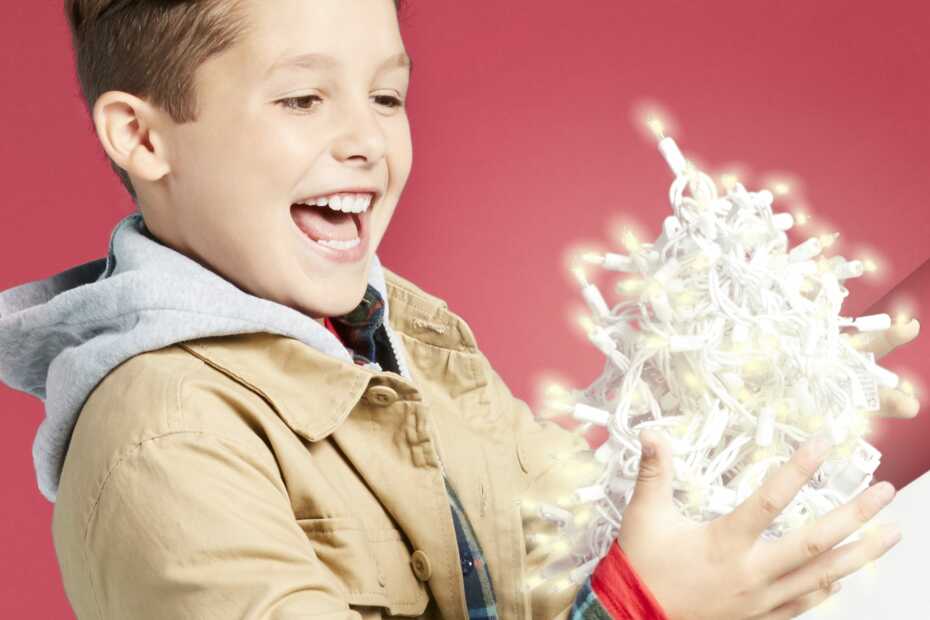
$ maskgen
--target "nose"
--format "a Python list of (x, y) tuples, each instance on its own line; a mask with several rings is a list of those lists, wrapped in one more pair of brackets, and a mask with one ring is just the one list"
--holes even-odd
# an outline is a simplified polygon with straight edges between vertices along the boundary
[(356, 99), (344, 105), (340, 118), (340, 130), (337, 137), (333, 142), (332, 150), (334, 158), (340, 161), (347, 161), (356, 160), (370, 165), (384, 157), (386, 149), (386, 136), (381, 124), (381, 120), (377, 112), (373, 110), (371, 102), (361, 103)]

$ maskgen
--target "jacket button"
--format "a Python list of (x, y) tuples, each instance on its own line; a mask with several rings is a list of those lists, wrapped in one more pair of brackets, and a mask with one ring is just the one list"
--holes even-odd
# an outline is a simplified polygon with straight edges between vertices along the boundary
[(398, 395), (396, 391), (390, 387), (382, 385), (377, 385), (369, 388), (366, 392), (366, 398), (371, 402), (380, 406), (387, 406), (393, 403), (398, 399)]
[(379, 571), (377, 578), (378, 580), (379, 585), (382, 586), (382, 587), (386, 585), (386, 579), (384, 574), (383, 573)]
[(472, 571), (474, 567), (474, 561), (470, 554), (466, 552), (463, 556), (461, 560), (462, 567), (462, 571), (464, 576), (468, 576)]
[(428, 556), (421, 550), (415, 550), (411, 557), (411, 566), (416, 577), (421, 581), (427, 581), (431, 575), (431, 565)]

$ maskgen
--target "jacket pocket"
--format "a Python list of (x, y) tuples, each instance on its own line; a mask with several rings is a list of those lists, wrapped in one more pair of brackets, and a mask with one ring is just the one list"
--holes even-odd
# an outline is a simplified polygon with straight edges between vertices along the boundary
[(306, 534), (320, 560), (332, 573), (342, 588), (346, 602), (351, 605), (384, 607), (391, 615), (419, 615), (425, 610), (429, 598), (425, 585), (417, 580), (410, 565), (410, 554), (398, 530), (394, 528), (367, 530), (359, 519), (352, 517), (303, 518), (296, 520)]
[(417, 578), (411, 565), (411, 551), (399, 531), (393, 527), (368, 531), (372, 552), (388, 597), (388, 608), (391, 614), (418, 616), (424, 612), (429, 602), (429, 596), (426, 584)]

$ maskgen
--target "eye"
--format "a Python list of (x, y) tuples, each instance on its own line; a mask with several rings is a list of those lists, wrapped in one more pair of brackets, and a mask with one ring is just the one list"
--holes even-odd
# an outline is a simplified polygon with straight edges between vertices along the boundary
[(384, 104), (391, 108), (397, 108), (402, 107), (404, 102), (400, 99), (396, 97), (390, 96), (382, 95), (373, 97), (377, 100), (384, 100), (390, 103)]
[(303, 96), (291, 97), (280, 100), (276, 103), (283, 104), (286, 108), (306, 111), (312, 109), (312, 106), (296, 105), (294, 104), (308, 103), (314, 100), (322, 100), (318, 95), (304, 95)]

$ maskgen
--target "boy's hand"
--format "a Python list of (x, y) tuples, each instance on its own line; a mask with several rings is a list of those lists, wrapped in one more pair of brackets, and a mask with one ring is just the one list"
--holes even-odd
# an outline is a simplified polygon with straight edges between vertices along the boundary
[[(908, 322), (896, 324), (889, 328), (875, 333), (860, 333), (851, 337), (853, 347), (860, 351), (874, 353), (877, 359), (914, 340), (920, 331), (920, 324), (915, 318)], [(874, 415), (887, 418), (912, 418), (916, 416), (920, 408), (920, 403), (915, 396), (900, 389), (879, 388), (880, 408)]]
[(894, 496), (894, 488), (887, 482), (874, 485), (849, 503), (839, 507), (815, 521), (772, 542), (759, 537), (817, 470), (827, 453), (818, 454), (810, 441), (796, 451), (789, 461), (769, 475), (758, 490), (731, 513), (705, 523), (696, 523), (681, 515), (673, 504), (671, 449), (666, 439), (656, 432), (645, 431), (640, 435), (644, 448), (655, 446), (655, 457), (642, 457), (638, 479), (631, 502), (625, 511), (617, 540), (635, 571), (671, 620), (778, 620), (794, 617), (828, 598), (833, 582), (850, 574), (886, 552), (897, 542), (889, 539), (893, 529), (885, 527), (861, 540), (834, 548), (872, 518)]

